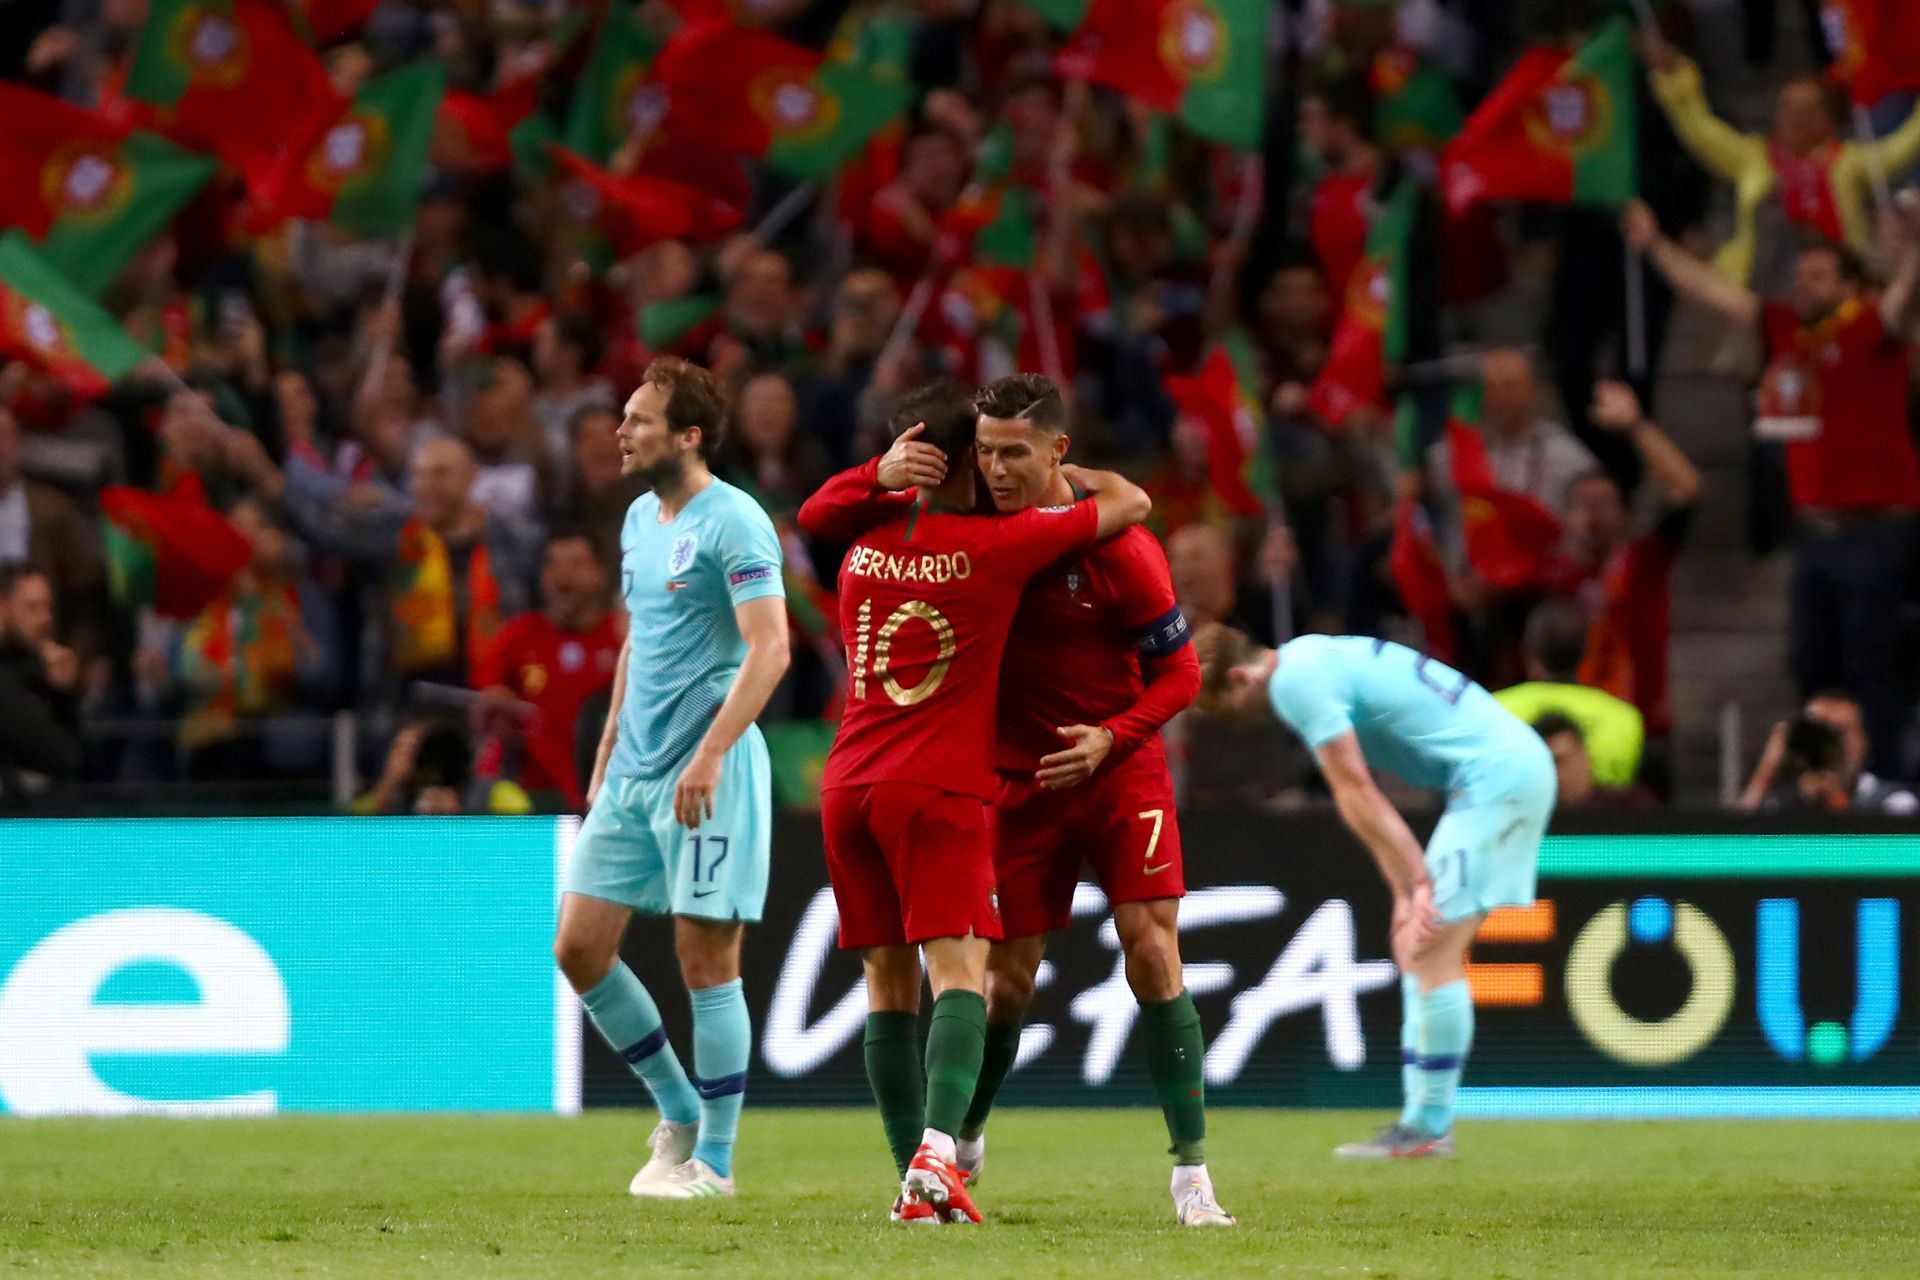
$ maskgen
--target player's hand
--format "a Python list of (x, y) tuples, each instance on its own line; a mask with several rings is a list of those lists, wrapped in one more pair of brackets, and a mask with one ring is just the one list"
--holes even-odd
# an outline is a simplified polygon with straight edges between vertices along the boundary
[(702, 749), (697, 750), (676, 784), (674, 796), (674, 812), (676, 820), (689, 830), (697, 830), (702, 821), (713, 816), (713, 795), (720, 777), (721, 757)]
[(1093, 775), (1111, 752), (1114, 740), (1112, 732), (1103, 726), (1073, 725), (1056, 729), (1058, 735), (1073, 744), (1070, 748), (1043, 757), (1035, 777), (1037, 782), (1045, 789), (1055, 790), (1068, 788), (1084, 782)]
[(878, 471), (878, 481), (883, 488), (896, 491), (914, 487), (935, 488), (946, 479), (946, 459), (943, 450), (918, 438), (925, 432), (925, 423), (917, 423), (901, 434), (882, 458)]
[(1657, 219), (1650, 206), (1643, 201), (1636, 199), (1628, 203), (1621, 216), (1621, 230), (1628, 248), (1637, 253), (1648, 252), (1661, 239), (1661, 230)]
[(1439, 934), (1442, 923), (1433, 902), (1431, 882), (1423, 881), (1407, 895), (1397, 896), (1393, 910), (1392, 947), (1396, 963), (1405, 972), (1410, 972)]

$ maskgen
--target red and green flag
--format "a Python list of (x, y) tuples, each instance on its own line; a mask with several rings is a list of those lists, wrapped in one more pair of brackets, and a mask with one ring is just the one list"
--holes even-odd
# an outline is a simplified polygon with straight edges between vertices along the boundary
[(428, 154), (445, 85), (445, 68), (439, 62), (420, 62), (368, 80), (350, 103), (291, 144), (255, 191), (248, 222), (259, 232), (292, 218), (325, 219), (350, 236), (371, 237), (398, 235), (412, 224), (426, 173)]
[(1460, 132), (1465, 118), (1453, 80), (1438, 68), (1421, 60), (1418, 55), (1398, 45), (1377, 53), (1369, 69), (1369, 81), (1375, 103), (1374, 118), (1376, 134), (1389, 148), (1431, 150), (1443, 146)]
[(556, 162), (570, 183), (561, 198), (576, 221), (593, 224), (610, 238), (615, 254), (623, 258), (663, 240), (711, 240), (739, 226), (742, 211), (692, 187), (643, 174), (619, 176), (608, 172), (560, 146), (551, 148)]
[(1264, 438), (1264, 422), (1255, 357), (1244, 332), (1236, 328), (1211, 347), (1196, 375), (1166, 377), (1166, 390), (1180, 412), (1205, 424), (1209, 440), (1208, 463), (1210, 485), (1223, 504), (1236, 515), (1256, 515), (1267, 511), (1277, 498), (1277, 483), (1271, 452)]
[(1040, 16), (1056, 29), (1069, 32), (1078, 27), (1085, 18), (1091, 0), (1015, 0), (1018, 6)]
[(1515, 590), (1537, 585), (1547, 556), (1561, 537), (1561, 526), (1554, 512), (1532, 495), (1501, 488), (1495, 479), (1478, 426), (1480, 415), (1480, 386), (1476, 381), (1457, 389), (1446, 433), (1451, 483), (1458, 495), (1461, 530), (1467, 559), (1481, 578), (1499, 590)]
[(1523, 200), (1617, 208), (1637, 195), (1637, 127), (1634, 86), (1635, 64), (1629, 19), (1617, 16), (1575, 52), (1548, 48), (1532, 48), (1468, 118), (1463, 130), (1443, 153), (1443, 182), (1449, 207), (1457, 213), (1482, 200)]
[(1920, 88), (1920, 11), (1916, 11), (1911, 0), (1825, 0), (1820, 13), (1826, 43), (1833, 56), (1830, 72), (1835, 80), (1844, 85), (1855, 102), (1869, 107), (1890, 93)]
[(105, 310), (77, 290), (31, 246), (24, 232), (14, 228), (0, 235), (0, 354), (20, 358), (50, 373), (80, 396), (104, 394), (111, 383), (133, 370), (148, 355)]
[(1095, 0), (1055, 60), (1056, 71), (1063, 77), (1106, 85), (1154, 108), (1173, 115), (1202, 136), (1248, 151), (1260, 146), (1265, 114), (1265, 89), (1267, 0)]
[(152, 0), (125, 88), (127, 96), (145, 105), (148, 124), (191, 149), (216, 154), (238, 168), (260, 170), (289, 138), (304, 135), (315, 116), (330, 117), (340, 103), (318, 55), (297, 35), (287, 10), (276, 0)]
[(1405, 359), (1407, 338), (1406, 294), (1408, 245), (1418, 206), (1419, 192), (1411, 176), (1402, 178), (1372, 222), (1362, 262), (1352, 272), (1326, 363), (1310, 389), (1309, 402), (1313, 411), (1329, 425), (1343, 425), (1358, 409), (1383, 403), (1386, 366)]
[(539, 131), (542, 142), (553, 139), (553, 126), (539, 112), (539, 81), (537, 76), (527, 76), (503, 85), (487, 96), (449, 88), (445, 93), (438, 108), (439, 123), (450, 127), (463, 142), (455, 158), (442, 160), (440, 151), (434, 152), (436, 164), (478, 172), (500, 172), (517, 167), (528, 156), (522, 137), (527, 130)]
[(667, 116), (666, 90), (647, 81), (647, 74), (662, 44), (640, 21), (632, 4), (616, 3), (608, 6), (590, 58), (576, 89), (560, 139), (568, 149), (604, 166), (630, 137), (653, 135)]
[(1389, 554), (1389, 568), (1407, 613), (1423, 627), (1425, 652), (1442, 661), (1451, 661), (1455, 645), (1450, 588), (1443, 559), (1429, 518), (1416, 497), (1409, 495), (1399, 499)]
[(286, 0), (294, 17), (294, 25), (315, 44), (327, 44), (357, 36), (379, 6), (382, 0)]
[(0, 82), (0, 118), (8, 123), (0, 133), (0, 223), (20, 226), (38, 241), (40, 254), (83, 293), (99, 294), (140, 247), (158, 233), (210, 178), (218, 162), (183, 151), (155, 134), (134, 131), (56, 98), (15, 85)]
[(653, 80), (666, 90), (669, 105), (664, 128), (677, 138), (736, 153), (761, 157), (786, 176), (803, 180), (823, 178), (862, 149), (873, 136), (906, 113), (915, 94), (911, 83), (873, 73), (850, 62), (827, 62), (822, 55), (761, 30), (711, 25), (682, 29), (663, 48), (653, 64)]
[(636, 318), (637, 336), (650, 353), (675, 353), (696, 334), (716, 327), (725, 299), (718, 294), (700, 294), (650, 302), (641, 307)]
[(111, 593), (117, 602), (128, 607), (150, 606), (162, 616), (185, 619), (193, 617), (220, 595), (251, 559), (252, 547), (245, 535), (227, 517), (208, 505), (199, 476), (188, 473), (161, 494), (118, 485), (102, 488), (99, 499), (105, 518), (103, 530)]

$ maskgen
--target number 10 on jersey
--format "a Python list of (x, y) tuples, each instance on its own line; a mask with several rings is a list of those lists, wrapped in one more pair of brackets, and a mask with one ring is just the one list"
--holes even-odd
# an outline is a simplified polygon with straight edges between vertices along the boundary
[[(853, 696), (857, 699), (866, 697), (868, 675), (878, 679), (887, 697), (898, 706), (913, 706), (935, 695), (944, 680), (957, 647), (953, 626), (938, 609), (924, 600), (909, 600), (896, 607), (880, 624), (876, 633), (872, 626), (873, 600), (863, 600), (857, 609), (855, 639), (850, 676)], [(937, 645), (936, 659), (917, 684), (909, 688), (901, 684), (891, 672), (893, 641), (900, 631), (912, 621), (923, 622), (931, 628)]]

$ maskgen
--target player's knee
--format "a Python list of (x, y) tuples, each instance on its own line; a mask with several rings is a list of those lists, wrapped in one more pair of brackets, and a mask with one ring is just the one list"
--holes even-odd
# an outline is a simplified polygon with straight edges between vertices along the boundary
[(732, 947), (705, 937), (683, 935), (676, 939), (676, 952), (685, 985), (690, 991), (728, 983), (739, 976), (737, 954)]
[(1135, 937), (1126, 949), (1126, 973), (1130, 988), (1138, 999), (1145, 1001), (1158, 1001), (1171, 999), (1179, 994), (1183, 986), (1182, 966), (1175, 935), (1169, 931), (1150, 929)]
[(581, 934), (563, 931), (556, 935), (553, 947), (553, 955), (558, 966), (576, 992), (586, 992), (599, 983), (611, 969), (616, 958)]
[(989, 965), (986, 977), (986, 994), (990, 1020), (998, 1022), (1011, 1021), (1023, 1017), (1034, 1001), (1037, 987), (1035, 974), (1020, 965)]

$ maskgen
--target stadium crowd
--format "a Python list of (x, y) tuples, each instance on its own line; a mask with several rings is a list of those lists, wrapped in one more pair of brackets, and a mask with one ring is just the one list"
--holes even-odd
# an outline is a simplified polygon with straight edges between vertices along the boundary
[[(1454, 200), (1442, 150), (1527, 48), (1577, 48), (1615, 12), (1612, 4), (1343, 0), (1262, 5), (1268, 79), (1258, 148), (1236, 149), (1118, 92), (1059, 76), (1057, 5), (1006, 0), (594, 4), (382, 2), (299, 6), (332, 90), (349, 96), (380, 72), (433, 60), (448, 76), (410, 226), (397, 236), (358, 237), (315, 215), (255, 230), (245, 218), (247, 165), (230, 161), (128, 260), (98, 299), (153, 359), (102, 390), (82, 391), (12, 343), (0, 368), (0, 795), (12, 804), (84, 794), (267, 797), (328, 779), (339, 711), (351, 711), (362, 812), (576, 809), (621, 641), (617, 536), (632, 498), (612, 429), (651, 356), (684, 354), (721, 374), (735, 401), (718, 473), (758, 496), (782, 531), (796, 662), (769, 711), (783, 799), (802, 802), (832, 727), (843, 669), (830, 617), (838, 548), (802, 538), (791, 516), (824, 477), (880, 450), (893, 404), (938, 372), (981, 381), (1016, 367), (1051, 374), (1071, 392), (1073, 457), (1141, 480), (1191, 622), (1231, 620), (1267, 643), (1305, 630), (1390, 635), (1446, 653), (1537, 727), (1556, 753), (1565, 805), (1651, 805), (1671, 799), (1670, 582), (1703, 488), (1698, 469), (1649, 411), (1676, 294), (1760, 333), (1750, 550), (1794, 556), (1789, 673), (1807, 709), (1772, 735), (1743, 805), (1914, 811), (1908, 645), (1920, 476), (1910, 406), (1920, 219), (1889, 196), (1920, 152), (1911, 92), (1878, 102), (1868, 145), (1816, 64), (1784, 78), (1769, 5), (1669, 4), (1636, 39), (1638, 190), (1627, 209)], [(577, 178), (519, 146), (519, 123), (566, 118), (611, 24), (630, 21), (657, 41), (719, 12), (911, 88), (909, 109), (811, 181), (626, 115), (606, 175), (660, 174), (738, 208), (739, 217), (606, 234)], [(143, 0), (41, 0), (13, 6), (21, 27), (0, 79), (113, 116), (152, 15)], [(1312, 791), (1306, 755), (1280, 734), (1173, 725), (1190, 801), (1285, 798)], [(1344, 327), (1379, 302), (1380, 229), (1400, 190), (1411, 192), (1386, 389), (1338, 386)], [(1769, 132), (1738, 132), (1718, 89), (1742, 79), (1778, 85)], [(1511, 345), (1515, 296), (1545, 297), (1536, 332)], [(1646, 262), (1639, 304), (1622, 283), (1625, 247)], [(1027, 240), (989, 258), (987, 224)]]

